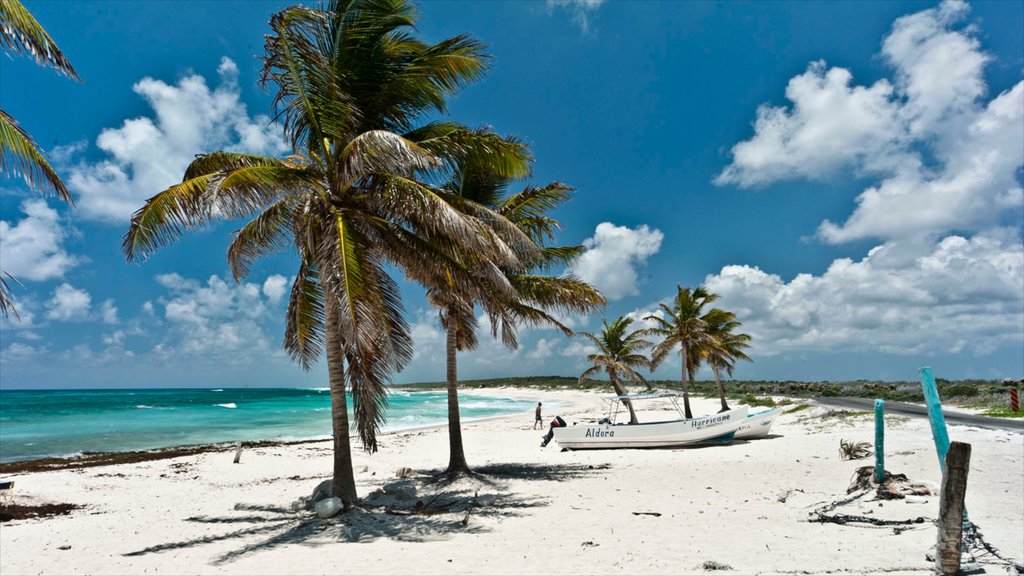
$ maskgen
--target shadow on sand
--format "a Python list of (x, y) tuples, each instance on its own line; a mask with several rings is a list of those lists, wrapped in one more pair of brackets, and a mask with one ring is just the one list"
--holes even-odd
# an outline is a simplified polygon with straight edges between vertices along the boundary
[(608, 465), (494, 464), (478, 468), (470, 475), (451, 480), (433, 470), (411, 478), (398, 479), (370, 493), (352, 510), (329, 519), (318, 519), (310, 509), (306, 499), (297, 502), (292, 508), (249, 504), (236, 504), (232, 511), (241, 513), (221, 516), (198, 516), (186, 518), (185, 522), (244, 526), (236, 530), (185, 540), (154, 545), (123, 555), (139, 556), (227, 541), (238, 541), (239, 547), (211, 559), (213, 564), (228, 563), (252, 553), (292, 544), (316, 547), (337, 542), (368, 542), (383, 538), (407, 542), (419, 542), (445, 539), (456, 533), (481, 533), (489, 530), (480, 519), (519, 516), (531, 508), (548, 505), (548, 500), (537, 497), (525, 497), (509, 492), (507, 485), (511, 480), (558, 481), (590, 475), (606, 469)]

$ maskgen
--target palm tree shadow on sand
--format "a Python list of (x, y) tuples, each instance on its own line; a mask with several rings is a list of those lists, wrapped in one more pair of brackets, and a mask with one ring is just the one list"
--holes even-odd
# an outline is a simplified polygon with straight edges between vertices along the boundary
[(521, 496), (509, 491), (506, 486), (510, 480), (557, 481), (586, 476), (609, 467), (608, 465), (489, 464), (478, 468), (470, 477), (451, 482), (429, 472), (418, 476), (394, 481), (371, 493), (360, 505), (345, 513), (328, 519), (318, 519), (304, 502), (297, 510), (285, 507), (238, 503), (232, 509), (239, 514), (188, 517), (185, 522), (242, 526), (238, 529), (191, 539), (159, 544), (123, 554), (131, 557), (189, 548), (226, 541), (238, 541), (239, 547), (212, 558), (212, 565), (229, 563), (249, 554), (295, 544), (313, 547), (342, 542), (369, 542), (382, 538), (408, 542), (421, 542), (447, 539), (456, 534), (479, 534), (490, 530), (481, 519), (521, 516), (531, 508), (548, 505), (548, 499)]

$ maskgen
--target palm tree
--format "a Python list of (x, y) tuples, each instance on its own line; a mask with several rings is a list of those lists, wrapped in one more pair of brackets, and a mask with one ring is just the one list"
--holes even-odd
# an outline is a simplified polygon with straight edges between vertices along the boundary
[[(277, 88), (274, 104), (295, 153), (284, 160), (222, 151), (200, 156), (188, 167), (182, 182), (152, 197), (133, 217), (122, 248), (129, 260), (139, 260), (190, 231), (207, 226), (215, 219), (252, 219), (236, 232), (227, 254), (236, 280), (244, 278), (253, 262), (264, 255), (294, 247), (300, 262), (288, 304), (284, 347), (307, 371), (326, 352), (331, 394), (335, 459), (332, 491), (348, 508), (358, 499), (351, 464), (346, 387), (352, 399), (355, 424), (365, 449), (373, 452), (386, 405), (386, 384), (413, 356), (398, 286), (385, 267), (395, 265), (409, 278), (428, 286), (438, 283), (438, 264), (472, 253), (509, 266), (519, 266), (518, 255), (534, 252), (530, 239), (487, 209), (470, 216), (451, 207), (437, 189), (424, 184), (420, 175), (445, 167), (447, 159), (470, 146), (499, 164), (508, 150), (501, 140), (483, 138), (447, 122), (415, 126), (416, 121), (430, 111), (445, 113), (445, 98), (485, 72), (487, 57), (480, 42), (462, 35), (429, 45), (414, 38), (415, 8), (405, 0), (335, 0), (320, 9), (293, 6), (273, 15), (265, 49), (262, 83)], [(455, 281), (474, 285), (459, 266), (449, 270)]]
[[(0, 108), (0, 175), (7, 177), (21, 176), (30, 187), (46, 195), (54, 195), (73, 205), (73, 200), (60, 178), (49, 164), (44, 153), (30, 136), (11, 115)], [(59, 73), (80, 81), (73, 67), (52, 39), (26, 8), (17, 0), (0, 0), (0, 45), (5, 53), (31, 56), (39, 65), (52, 67)], [(0, 314), (7, 318), (11, 314), (18, 318), (10, 288), (3, 275), (17, 283), (10, 274), (3, 271), (0, 275)]]
[(688, 392), (689, 384), (693, 379), (699, 365), (700, 353), (706, 338), (706, 322), (703, 317), (703, 307), (716, 300), (718, 296), (707, 291), (702, 285), (692, 290), (687, 287), (677, 286), (677, 294), (671, 305), (659, 304), (664, 316), (648, 315), (644, 319), (655, 323), (655, 326), (644, 331), (645, 335), (658, 337), (662, 339), (652, 350), (652, 371), (660, 365), (671, 351), (678, 347), (681, 359), (681, 384), (683, 392), (685, 418), (692, 418)]
[[(635, 369), (640, 368), (651, 369), (651, 360), (640, 352), (651, 346), (650, 342), (643, 339), (644, 330), (627, 331), (634, 320), (628, 317), (619, 317), (610, 324), (604, 319), (602, 332), (596, 336), (591, 333), (581, 333), (599, 349), (596, 353), (588, 355), (587, 361), (594, 364), (579, 376), (579, 383), (603, 369), (607, 375), (616, 395), (623, 396), (628, 394), (620, 378), (646, 384), (646, 379)], [(622, 399), (630, 414), (630, 424), (638, 423), (633, 406), (628, 399)]]
[(750, 346), (751, 335), (734, 333), (741, 325), (734, 314), (715, 307), (704, 316), (707, 337), (700, 354), (712, 368), (721, 404), (721, 412), (731, 409), (726, 402), (724, 387), (720, 379), (720, 370), (724, 368), (731, 377), (737, 360), (752, 360), (742, 351)]
[[(559, 222), (547, 216), (547, 212), (569, 199), (571, 188), (557, 181), (540, 188), (530, 187), (506, 198), (505, 192), (512, 179), (494, 170), (494, 163), (479, 159), (475, 150), (469, 150), (456, 164), (451, 178), (443, 187), (454, 207), (464, 209), (468, 206), (483, 206), (491, 209), (528, 235), (539, 250), (535, 255), (521, 257), (522, 265), (518, 269), (480, 259), (460, 262), (466, 272), (485, 281), (496, 273), (501, 280), (490, 285), (507, 285), (512, 291), (477, 290), (477, 297), (467, 290), (469, 286), (451, 281), (447, 272), (441, 275), (442, 283), (428, 288), (428, 299), (439, 308), (440, 323), (446, 332), (446, 372), (450, 458), (446, 474), (450, 478), (471, 472), (466, 459), (462, 440), (457, 387), (457, 351), (473, 350), (477, 345), (475, 305), (479, 304), (488, 315), (494, 337), (500, 332), (503, 342), (510, 348), (517, 348), (516, 327), (521, 324), (554, 326), (570, 336), (572, 332), (548, 312), (554, 310), (570, 313), (585, 313), (606, 303), (604, 297), (593, 287), (570, 275), (552, 277), (539, 273), (555, 264), (569, 265), (583, 250), (583, 246), (545, 247), (546, 241), (553, 240)], [(523, 162), (527, 168), (530, 158), (525, 147), (513, 138), (507, 138), (512, 163)], [(490, 131), (482, 130), (477, 133), (483, 136), (491, 135)]]

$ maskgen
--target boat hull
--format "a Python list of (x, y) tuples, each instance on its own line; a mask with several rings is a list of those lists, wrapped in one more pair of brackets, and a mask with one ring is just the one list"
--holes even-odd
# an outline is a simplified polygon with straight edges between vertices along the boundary
[(736, 431), (734, 439), (756, 439), (766, 437), (775, 421), (782, 412), (782, 407), (770, 410), (750, 415), (749, 415)]
[(587, 449), (644, 448), (672, 448), (708, 444), (727, 443), (732, 440), (735, 432), (747, 420), (747, 407), (742, 407), (730, 411), (699, 418), (627, 425), (620, 424), (614, 425), (608, 424), (580, 425), (554, 429), (554, 437), (560, 447), (574, 450)]

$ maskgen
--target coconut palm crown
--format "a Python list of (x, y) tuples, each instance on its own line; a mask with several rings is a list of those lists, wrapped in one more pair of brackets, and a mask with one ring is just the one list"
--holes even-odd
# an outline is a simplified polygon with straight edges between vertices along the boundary
[[(5, 178), (22, 177), (29, 187), (46, 195), (55, 195), (66, 202), (73, 204), (73, 200), (61, 179), (50, 165), (44, 152), (12, 116), (0, 108), (0, 174)], [(80, 80), (70, 62), (64, 55), (53, 40), (32, 15), (18, 0), (0, 0), (0, 47), (6, 55), (25, 55), (33, 58), (39, 65), (51, 67), (59, 74)], [(15, 278), (6, 272), (0, 272), (0, 315), (7, 317), (11, 314), (18, 318), (8, 280), (18, 282)]]
[[(293, 6), (273, 15), (263, 57), (262, 83), (276, 90), (274, 106), (294, 154), (283, 159), (220, 151), (198, 156), (186, 170), (183, 181), (152, 197), (134, 214), (122, 248), (129, 260), (140, 261), (159, 248), (218, 219), (249, 219), (235, 234), (227, 255), (236, 279), (244, 278), (253, 262), (269, 253), (294, 250), (299, 262), (287, 309), (284, 348), (307, 370), (326, 352), (331, 391), (335, 457), (333, 493), (349, 508), (357, 498), (351, 463), (346, 387), (352, 399), (355, 423), (365, 449), (373, 451), (386, 408), (386, 383), (412, 359), (412, 345), (397, 284), (387, 272), (391, 264), (411, 279), (430, 287), (440, 282), (441, 262), (480, 259), (521, 268), (520, 257), (537, 251), (529, 237), (485, 207), (473, 205), (459, 211), (451, 206), (440, 189), (423, 183), (453, 165), (449, 160), (471, 148), (496, 171), (512, 177), (523, 175), (504, 163), (509, 148), (501, 139), (482, 137), (449, 122), (415, 125), (427, 112), (444, 113), (446, 98), (484, 73), (488, 59), (480, 42), (463, 35), (427, 45), (414, 37), (414, 5), (404, 0), (335, 0), (316, 8)], [(467, 274), (463, 265), (453, 265), (447, 271), (455, 281), (493, 291), (501, 289)]]
[(656, 369), (672, 351), (678, 348), (681, 359), (681, 383), (684, 399), (685, 418), (692, 418), (688, 389), (699, 365), (700, 353), (706, 339), (706, 322), (704, 318), (704, 307), (716, 300), (718, 296), (707, 291), (702, 285), (692, 290), (687, 287), (677, 286), (677, 295), (670, 304), (660, 303), (661, 315), (654, 314), (646, 316), (644, 320), (655, 323), (653, 327), (644, 330), (644, 334), (662, 339), (659, 343), (653, 347), (651, 360), (652, 370)]
[(701, 349), (700, 355), (712, 369), (721, 403), (721, 411), (725, 411), (730, 409), (726, 400), (724, 386), (721, 381), (720, 372), (724, 369), (730, 377), (737, 361), (742, 360), (753, 361), (742, 351), (750, 347), (751, 335), (733, 332), (741, 326), (734, 313), (715, 308), (704, 315), (706, 338)]
[[(619, 317), (610, 323), (604, 319), (602, 331), (597, 335), (590, 333), (580, 333), (597, 347), (597, 351), (587, 356), (587, 361), (593, 365), (579, 376), (579, 383), (603, 370), (608, 376), (610, 383), (616, 394), (621, 396), (627, 394), (623, 380), (646, 384), (646, 379), (637, 370), (638, 368), (651, 369), (651, 360), (641, 352), (650, 347), (651, 343), (643, 338), (644, 330), (629, 331), (633, 319), (628, 317)], [(630, 401), (624, 399), (623, 402), (629, 410), (631, 425), (638, 422), (634, 409)]]

